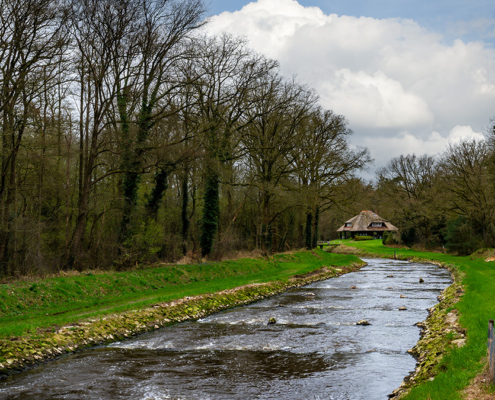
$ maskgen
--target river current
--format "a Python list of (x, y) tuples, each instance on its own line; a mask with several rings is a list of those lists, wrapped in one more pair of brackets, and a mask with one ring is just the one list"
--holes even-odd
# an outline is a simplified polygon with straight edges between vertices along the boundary
[[(414, 324), (427, 318), (427, 309), (437, 303), (437, 295), (451, 283), (450, 272), (433, 265), (378, 259), (365, 259), (368, 265), (361, 270), (292, 290), (275, 297), (213, 315), (198, 321), (182, 323), (139, 336), (129, 340), (71, 355), (0, 381), (0, 399), (59, 399), (222, 400), (279, 399), (384, 400), (415, 367), (416, 360), (406, 352), (418, 342), (420, 330)], [(364, 326), (355, 324), (364, 318), (372, 325)], [(269, 318), (275, 318), (276, 324), (268, 325)]]

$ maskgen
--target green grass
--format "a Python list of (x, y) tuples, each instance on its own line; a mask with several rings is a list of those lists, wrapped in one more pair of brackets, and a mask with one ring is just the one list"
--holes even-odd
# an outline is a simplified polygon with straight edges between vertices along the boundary
[(171, 265), (126, 272), (110, 272), (98, 274), (89, 273), (68, 277), (60, 277), (29, 282), (17, 282), (0, 285), (0, 338), (7, 338), (12, 336), (35, 335), (38, 328), (48, 328), (78, 322), (86, 319), (134, 309), (141, 309), (155, 303), (169, 301), (187, 296), (193, 296), (232, 288), (252, 283), (283, 281), (296, 274), (303, 274), (329, 265), (340, 266), (348, 265), (359, 260), (355, 256), (331, 254), (318, 250), (314, 253), (306, 251), (295, 254), (282, 254), (268, 259), (248, 259), (191, 265)]
[(369, 255), (392, 257), (395, 252), (405, 258), (416, 257), (443, 262), (455, 266), (463, 273), (463, 284), (466, 292), (456, 306), (460, 313), (460, 324), (467, 329), (467, 342), (464, 347), (453, 349), (444, 356), (438, 367), (435, 379), (417, 386), (404, 398), (410, 400), (449, 400), (462, 399), (462, 391), (482, 369), (486, 358), (487, 329), (489, 319), (495, 319), (495, 263), (469, 257), (459, 257), (441, 253), (423, 252), (407, 249), (390, 248), (383, 246), (381, 240), (376, 240), (365, 242), (355, 242), (345, 239), (344, 244), (357, 248)]

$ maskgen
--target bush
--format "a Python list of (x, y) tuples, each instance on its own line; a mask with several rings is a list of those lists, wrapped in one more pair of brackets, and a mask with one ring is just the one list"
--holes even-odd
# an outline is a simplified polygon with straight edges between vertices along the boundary
[(445, 236), (447, 252), (454, 252), (460, 255), (468, 255), (483, 247), (483, 241), (481, 235), (473, 229), (473, 224), (467, 219), (461, 216), (447, 224), (446, 232)]
[(385, 245), (386, 245), (386, 241), (389, 235), (390, 234), (386, 231), (384, 231), (382, 238), (382, 244)]
[(373, 237), (371, 236), (357, 236), (353, 239), (356, 241), (373, 240)]
[(384, 238), (383, 243), (385, 245), (394, 245), (398, 244), (398, 240), (395, 237), (393, 233), (386, 232), (384, 233), (387, 233), (386, 239), (384, 234)]
[(401, 239), (404, 244), (409, 247), (411, 247), (415, 244), (416, 240), (416, 230), (413, 226), (409, 228), (405, 229), (401, 232)]

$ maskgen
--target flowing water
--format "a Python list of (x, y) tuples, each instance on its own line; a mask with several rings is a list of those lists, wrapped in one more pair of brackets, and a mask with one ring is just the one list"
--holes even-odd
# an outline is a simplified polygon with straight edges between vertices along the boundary
[[(406, 352), (418, 342), (420, 330), (413, 324), (427, 318), (427, 309), (437, 303), (437, 294), (451, 283), (449, 271), (431, 265), (376, 259), (370, 259), (367, 266), (356, 272), (288, 291), (284, 294), (243, 307), (232, 309), (195, 322), (177, 324), (122, 342), (72, 355), (0, 381), (0, 399), (178, 399), (229, 399), (287, 399), (384, 400), (415, 367), (415, 359)], [(355, 325), (361, 318), (370, 321), (370, 326)], [(270, 318), (276, 318), (277, 324), (266, 325)], [(398, 311), (404, 305), (408, 310)], [(359, 288), (350, 289), (353, 284)]]

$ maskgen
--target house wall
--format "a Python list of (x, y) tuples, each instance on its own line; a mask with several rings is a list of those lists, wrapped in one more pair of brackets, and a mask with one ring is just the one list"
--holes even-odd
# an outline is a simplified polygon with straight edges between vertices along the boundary
[[(357, 232), (343, 231), (345, 232), (341, 232), (341, 239), (344, 239), (353, 238), (356, 236), (372, 236), (376, 239), (381, 239), (383, 238), (383, 234), (385, 231), (374, 232), (372, 231), (365, 231)], [(393, 232), (391, 231), (386, 231), (389, 232)]]

